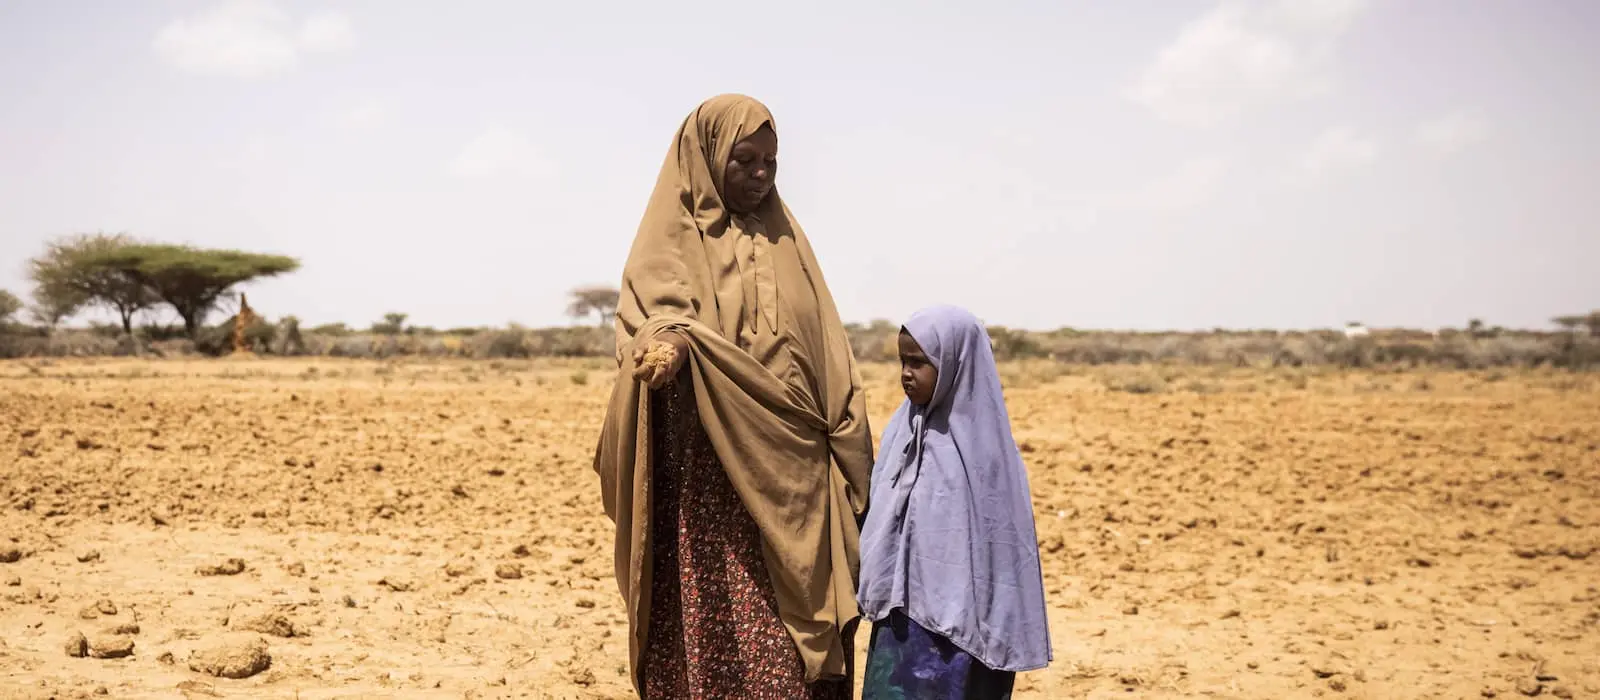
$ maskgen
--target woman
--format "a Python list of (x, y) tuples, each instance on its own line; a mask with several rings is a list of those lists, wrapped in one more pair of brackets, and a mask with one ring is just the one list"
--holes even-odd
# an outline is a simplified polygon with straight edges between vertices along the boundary
[(803, 231), (775, 190), (777, 139), (773, 117), (761, 103), (741, 95), (721, 95), (700, 105), (681, 126), (664, 164), (625, 267), (617, 318), (619, 375), (595, 458), (607, 514), (616, 524), (616, 575), (630, 614), (630, 663), (636, 688), (643, 698), (849, 698), (850, 634), (858, 615), (853, 593), (858, 563), (858, 518), (864, 514), (873, 457), (860, 380), (843, 326)]

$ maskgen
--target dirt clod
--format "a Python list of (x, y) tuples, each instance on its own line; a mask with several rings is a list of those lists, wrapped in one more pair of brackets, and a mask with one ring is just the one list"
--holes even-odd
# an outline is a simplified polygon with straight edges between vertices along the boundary
[(68, 638), (65, 644), (65, 652), (68, 657), (81, 658), (86, 656), (88, 652), (88, 645), (87, 640), (81, 632), (73, 632)]
[(271, 659), (266, 641), (256, 635), (234, 634), (215, 639), (194, 651), (188, 661), (189, 668), (193, 671), (223, 678), (238, 679), (247, 678), (270, 668)]
[(288, 616), (285, 611), (277, 609), (248, 608), (233, 610), (228, 621), (228, 628), (238, 631), (256, 632), (273, 636), (287, 638), (306, 636), (307, 631)]
[(220, 561), (196, 567), (195, 572), (201, 576), (230, 576), (242, 573), (247, 568), (244, 560), (240, 558), (227, 558)]
[(381, 578), (378, 582), (379, 585), (395, 592), (408, 592), (414, 590), (416, 584), (408, 578), (392, 575)]
[(131, 637), (123, 635), (101, 635), (88, 640), (88, 655), (94, 658), (107, 659), (127, 657), (133, 654), (135, 643)]

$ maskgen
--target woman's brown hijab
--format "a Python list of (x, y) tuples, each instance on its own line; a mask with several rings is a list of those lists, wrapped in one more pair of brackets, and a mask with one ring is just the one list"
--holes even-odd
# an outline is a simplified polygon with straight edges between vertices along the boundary
[[(681, 126), (666, 159), (625, 266), (617, 318), (619, 371), (595, 459), (607, 514), (616, 524), (616, 577), (629, 608), (631, 666), (637, 687), (648, 627), (652, 573), (650, 532), (652, 455), (649, 388), (632, 378), (633, 351), (666, 330), (683, 334), (690, 352), (678, 381), (692, 381), (699, 412), (717, 456), (763, 536), (765, 559), (782, 619), (803, 660), (808, 681), (845, 675), (847, 660), (841, 630), (859, 617), (853, 590), (859, 562), (857, 516), (864, 512), (873, 457), (860, 380), (844, 329), (806, 237), (774, 189), (750, 217), (729, 215), (720, 192), (725, 166), (735, 144), (765, 126), (777, 127), (765, 105), (744, 95), (723, 95), (702, 103)], [(774, 291), (753, 304), (737, 253), (739, 236), (755, 236), (776, 263), (763, 268)], [(776, 312), (776, 333), (787, 350), (773, 353), (751, 350), (748, 321), (758, 313), (768, 319)], [(774, 295), (782, 306), (770, 310)]]

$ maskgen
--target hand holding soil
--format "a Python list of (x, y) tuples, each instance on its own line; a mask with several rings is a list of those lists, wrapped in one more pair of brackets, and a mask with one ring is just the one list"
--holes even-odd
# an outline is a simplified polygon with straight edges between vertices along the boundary
[(637, 348), (634, 353), (635, 368), (634, 379), (647, 383), (652, 390), (669, 384), (681, 368), (687, 355), (686, 343), (682, 337), (676, 333), (665, 333), (660, 338), (651, 342), (646, 346)]

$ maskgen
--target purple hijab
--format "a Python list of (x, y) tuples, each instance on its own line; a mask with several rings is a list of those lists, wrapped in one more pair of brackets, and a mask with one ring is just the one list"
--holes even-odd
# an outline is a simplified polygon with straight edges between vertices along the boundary
[(870, 506), (862, 534), (858, 602), (867, 620), (882, 621), (896, 608), (921, 626), (943, 636), (993, 670), (1026, 671), (1043, 668), (1053, 659), (1027, 473), (1014, 439), (986, 329), (975, 316), (959, 308), (938, 305), (915, 313), (904, 326), (939, 371), (933, 398), (926, 408), (904, 402), (885, 430), (871, 478)]

